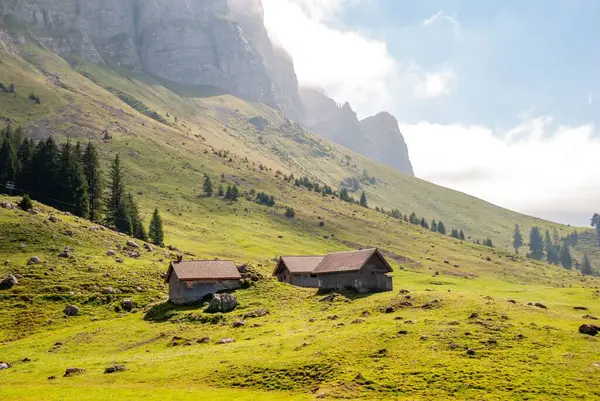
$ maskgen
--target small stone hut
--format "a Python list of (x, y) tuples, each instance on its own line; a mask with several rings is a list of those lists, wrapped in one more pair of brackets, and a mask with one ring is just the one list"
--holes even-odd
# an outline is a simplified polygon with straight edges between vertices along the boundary
[(281, 257), (274, 271), (274, 275), (281, 281), (297, 286), (317, 288), (327, 290), (338, 290), (348, 288), (361, 293), (372, 292), (392, 291), (393, 287), (391, 273), (393, 269), (378, 249), (373, 248), (355, 251), (332, 253), (325, 256), (312, 256), (302, 257), (298, 256), (288, 257)]
[(180, 260), (170, 263), (165, 280), (169, 285), (169, 300), (176, 304), (187, 304), (200, 301), (208, 295), (217, 293), (223, 291), (236, 289), (241, 287), (241, 276), (233, 261), (209, 260), (185, 261)]

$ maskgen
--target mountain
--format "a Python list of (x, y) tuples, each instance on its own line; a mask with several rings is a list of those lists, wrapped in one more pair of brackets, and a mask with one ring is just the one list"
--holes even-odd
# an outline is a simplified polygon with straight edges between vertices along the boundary
[(349, 103), (345, 103), (340, 106), (322, 91), (314, 88), (301, 87), (300, 92), (305, 112), (305, 124), (313, 131), (329, 138), (335, 142), (355, 151), (378, 162), (389, 166), (407, 175), (414, 176), (414, 172), (410, 160), (406, 143), (399, 129), (397, 120), (390, 113), (384, 112), (360, 121)]
[(223, 90), (242, 98), (261, 102), (282, 111), (291, 118), (299, 118), (302, 114), (302, 106), (298, 94), (298, 83), (290, 57), (283, 50), (274, 47), (265, 30), (260, 1), (245, 1), (246, 8), (234, 0), (205, 0), (201, 1), (179, 0), (168, 1), (152, 0), (8, 0), (0, 3), (0, 15), (5, 21), (25, 24), (39, 44), (70, 60), (79, 57), (94, 63), (123, 66), (175, 83)]

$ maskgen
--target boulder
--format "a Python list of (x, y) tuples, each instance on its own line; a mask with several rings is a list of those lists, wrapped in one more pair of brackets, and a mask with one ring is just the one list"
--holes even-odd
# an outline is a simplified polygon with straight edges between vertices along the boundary
[(391, 313), (395, 312), (395, 308), (392, 306), (388, 306), (384, 308), (381, 310), (385, 313)]
[(588, 308), (583, 306), (576, 306), (573, 308), (574, 310), (587, 311), (588, 309)]
[(15, 209), (15, 207), (12, 203), (8, 202), (0, 202), (0, 207), (6, 209), (11, 210)]
[(105, 369), (104, 373), (107, 374), (111, 374), (113, 373), (126, 371), (127, 369), (125, 365), (114, 365)]
[(102, 290), (102, 293), (105, 294), (116, 294), (116, 290), (111, 286), (108, 287)]
[(55, 215), (50, 215), (48, 219), (48, 221), (55, 223), (58, 221), (58, 220)]
[(135, 304), (132, 300), (128, 299), (126, 299), (121, 302), (121, 306), (125, 311), (130, 312), (135, 308)]
[(116, 253), (113, 249), (109, 249), (106, 253), (107, 256), (111, 257), (115, 255)]
[(259, 309), (254, 311), (248, 312), (243, 315), (243, 319), (252, 318), (256, 318), (264, 316), (270, 313), (269, 312), (268, 310), (263, 308), (264, 309)]
[(198, 344), (202, 344), (210, 342), (210, 338), (208, 337), (201, 337), (203, 338), (199, 338), (197, 341)]
[(235, 342), (236, 341), (232, 338), (228, 338), (224, 339), (217, 341), (217, 344), (226, 344)]
[(152, 246), (147, 243), (143, 243), (145, 244), (143, 245), (145, 249), (149, 252), (152, 252), (153, 250)]
[(470, 316), (469, 318), (472, 319), (477, 318), (479, 317), (478, 313), (473, 312)]
[(85, 373), (85, 370), (80, 368), (67, 368), (63, 377), (69, 377), (82, 374)]
[(475, 355), (475, 351), (471, 348), (468, 348), (466, 352), (468, 356), (469, 355), (471, 356)]
[(234, 310), (238, 304), (237, 302), (237, 298), (230, 294), (225, 293), (221, 294), (214, 294), (208, 306), (205, 310), (206, 313), (226, 313), (230, 312)]
[(534, 305), (539, 308), (546, 309), (548, 308), (543, 304), (541, 303), (535, 303)]
[(329, 302), (334, 301), (335, 298), (337, 294), (333, 293), (331, 293), (320, 299), (319, 302)]
[(63, 258), (69, 258), (71, 256), (69, 251), (65, 249), (65, 250), (58, 255), (58, 257)]
[(600, 330), (600, 327), (594, 325), (588, 324), (582, 324), (579, 328), (579, 332), (582, 334), (590, 335), (591, 336), (596, 336)]
[(9, 289), (19, 284), (17, 279), (14, 275), (10, 275), (1, 281), (0, 282), (0, 289), (3, 288), (9, 288)]
[(582, 317), (585, 319), (594, 320), (599, 320), (598, 318), (592, 315), (586, 315)]
[(69, 317), (76, 316), (79, 312), (79, 308), (73, 305), (70, 305), (66, 307), (63, 312), (66, 316), (71, 316)]
[(233, 322), (232, 326), (235, 328), (237, 328), (242, 327), (246, 325), (246, 321), (244, 320), (240, 320), (242, 321), (237, 321)]
[(11, 368), (13, 366), (9, 363), (5, 362), (0, 362), (0, 371), (3, 370)]
[(122, 259), (121, 258), (117, 258), (115, 259), (116, 263), (120, 263), (120, 264), (124, 263)]
[(27, 265), (33, 265), (41, 263), (41, 259), (37, 256), (33, 256), (28, 260)]
[(140, 257), (141, 256), (139, 252), (135, 251), (131, 251), (127, 253), (128, 257), (132, 258), (136, 258), (136, 259)]
[(137, 248), (135, 249), (139, 248), (139, 245), (135, 242), (132, 240), (128, 240), (126, 244), (128, 245), (126, 246), (133, 248)]

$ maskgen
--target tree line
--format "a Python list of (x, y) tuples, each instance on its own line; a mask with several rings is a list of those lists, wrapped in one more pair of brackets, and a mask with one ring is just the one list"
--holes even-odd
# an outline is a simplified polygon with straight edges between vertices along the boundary
[[(562, 239), (555, 228), (553, 235), (547, 229), (542, 237), (542, 231), (539, 227), (535, 226), (530, 228), (529, 239), (529, 252), (527, 256), (533, 259), (546, 262), (553, 265), (560, 265), (566, 269), (572, 269), (576, 263), (572, 256), (570, 248), (576, 245), (578, 241), (578, 233), (575, 231)], [(519, 254), (519, 249), (525, 245), (523, 236), (520, 229), (519, 225), (515, 225), (513, 233), (513, 247), (516, 254)], [(584, 255), (580, 268), (583, 275), (594, 275), (594, 270), (587, 255)]]
[(57, 209), (69, 212), (74, 215), (114, 227), (121, 232), (161, 246), (164, 242), (163, 223), (157, 208), (154, 212), (147, 232), (141, 218), (137, 202), (124, 183), (124, 173), (118, 153), (111, 165), (107, 186), (103, 178), (98, 151), (95, 145), (90, 142), (85, 147), (79, 142), (73, 143), (69, 140), (59, 145), (52, 136), (38, 142), (26, 137), (22, 128), (13, 129), (9, 124), (0, 133), (0, 190), (9, 193), (17, 191)]

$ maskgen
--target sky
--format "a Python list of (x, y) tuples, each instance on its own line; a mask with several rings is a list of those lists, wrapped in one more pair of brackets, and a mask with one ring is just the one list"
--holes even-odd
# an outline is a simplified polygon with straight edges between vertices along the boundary
[(420, 178), (473, 195), (503, 207), (572, 225), (587, 226), (593, 213), (600, 212), (600, 133), (596, 127), (600, 116), (600, 53), (597, 39), (600, 35), (600, 2), (595, 0), (430, 0), (417, 2), (405, 0), (263, 0), (265, 23), (272, 39), (292, 55), (300, 84), (323, 87), (338, 103), (348, 101), (362, 119), (385, 110), (395, 115), (406, 140), (416, 175)]

